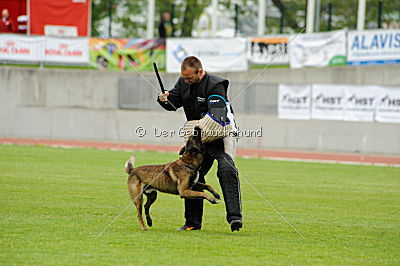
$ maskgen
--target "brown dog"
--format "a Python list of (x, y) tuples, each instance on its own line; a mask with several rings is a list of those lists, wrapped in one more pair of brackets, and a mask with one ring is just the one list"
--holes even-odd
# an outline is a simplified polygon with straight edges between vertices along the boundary
[[(174, 162), (162, 165), (154, 165), (142, 166), (134, 168), (134, 161), (135, 157), (133, 156), (125, 163), (125, 171), (129, 174), (128, 183), (128, 188), (133, 201), (137, 209), (139, 222), (142, 230), (148, 230), (143, 222), (142, 211), (143, 193), (148, 197), (145, 205), (145, 213), (148, 226), (152, 227), (152, 220), (150, 216), (150, 207), (157, 198), (157, 194), (156, 190), (166, 193), (178, 195), (182, 198), (201, 198), (206, 199), (213, 204), (219, 203), (216, 199), (220, 199), (220, 195), (208, 184), (198, 183), (199, 171), (203, 158), (203, 145), (201, 141), (201, 129), (196, 127), (193, 135), (189, 137), (187, 143), (180, 153), (182, 157)], [(195, 183), (203, 190), (207, 190), (213, 194), (213, 197), (203, 192), (191, 190)]]

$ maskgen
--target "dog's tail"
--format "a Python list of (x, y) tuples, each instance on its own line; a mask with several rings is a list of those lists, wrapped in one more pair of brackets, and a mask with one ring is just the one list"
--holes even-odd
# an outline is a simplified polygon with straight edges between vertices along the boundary
[(127, 174), (130, 174), (132, 171), (134, 167), (135, 157), (136, 156), (132, 155), (129, 160), (125, 163), (125, 170)]

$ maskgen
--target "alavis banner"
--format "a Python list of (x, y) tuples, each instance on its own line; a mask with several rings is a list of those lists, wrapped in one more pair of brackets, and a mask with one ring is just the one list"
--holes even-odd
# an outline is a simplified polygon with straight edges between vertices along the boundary
[(289, 46), (289, 52), (290, 66), (291, 68), (314, 67), (321, 67), (347, 64), (346, 59), (346, 31), (334, 31), (332, 32), (307, 34), (293, 35), (291, 37), (292, 41)]
[(400, 63), (400, 30), (376, 30), (372, 31), (354, 31), (348, 32), (348, 63), (351, 65), (382, 64)]

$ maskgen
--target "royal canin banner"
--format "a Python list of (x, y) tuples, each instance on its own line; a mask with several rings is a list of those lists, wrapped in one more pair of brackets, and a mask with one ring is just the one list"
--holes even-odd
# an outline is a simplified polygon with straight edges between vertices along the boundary
[(50, 26), (50, 30), (48, 30), (48, 34), (60, 36), (69, 36), (70, 32), (76, 33), (79, 36), (85, 37), (90, 35), (90, 23), (91, 1), (92, 0), (29, 0), (29, 18), (30, 16), (29, 30), (30, 34), (45, 35), (46, 26)]
[(400, 63), (400, 29), (391, 29), (393, 30), (353, 31), (348, 32), (348, 40), (347, 44), (348, 58), (348, 64), (353, 65), (385, 64), (396, 63)]
[(0, 60), (14, 61), (31, 62), (57, 63), (76, 64), (89, 64), (89, 42), (88, 38), (75, 38), (71, 39), (40, 36), (25, 36), (13, 34), (0, 34)]
[(45, 45), (44, 54), (45, 62), (60, 63), (66, 63), (89, 64), (89, 38), (75, 38), (71, 39), (61, 38), (45, 38)]
[(0, 60), (18, 61), (31, 62), (35, 62), (42, 61), (43, 59), (44, 37), (28, 37), (23, 35), (9, 34), (0, 34)]

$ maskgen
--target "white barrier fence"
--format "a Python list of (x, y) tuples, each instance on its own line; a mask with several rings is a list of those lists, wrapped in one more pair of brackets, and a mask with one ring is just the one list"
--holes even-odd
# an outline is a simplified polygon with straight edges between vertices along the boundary
[[(201, 59), (206, 69), (212, 72), (231, 72), (248, 70), (248, 63), (261, 65), (276, 64), (290, 64), (291, 68), (314, 67), (320, 67), (349, 64), (351, 65), (400, 63), (400, 29), (393, 29), (389, 30), (341, 31), (294, 35), (280, 35), (245, 38), (168, 38), (166, 48), (166, 63), (168, 72), (176, 73), (180, 71), (180, 64), (185, 56), (194, 55)], [(13, 34), (0, 34), (0, 61), (44, 62), (74, 64), (89, 64), (89, 38), (58, 38), (43, 36), (28, 36)], [(137, 47), (137, 52), (141, 54), (141, 49)]]
[(41, 62), (48, 63), (84, 64), (89, 64), (89, 38), (59, 38), (43, 36), (28, 36), (13, 34), (0, 34), (0, 60), (5, 61)]
[(278, 117), (284, 119), (308, 119), (337, 120), (367, 122), (377, 121), (379, 122), (400, 123), (400, 87), (378, 86), (346, 85), (320, 84), (307, 85), (285, 84), (280, 84), (279, 88), (278, 111)]

